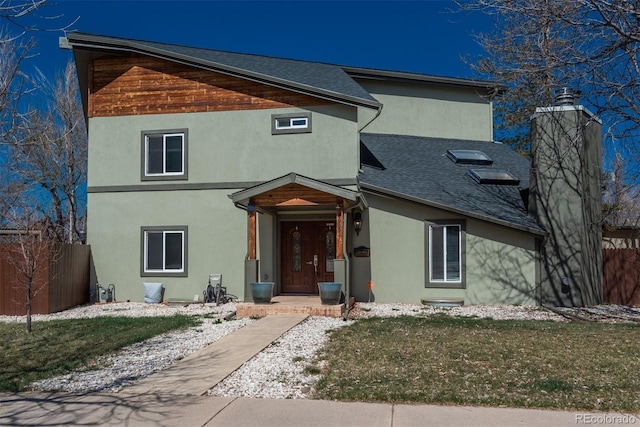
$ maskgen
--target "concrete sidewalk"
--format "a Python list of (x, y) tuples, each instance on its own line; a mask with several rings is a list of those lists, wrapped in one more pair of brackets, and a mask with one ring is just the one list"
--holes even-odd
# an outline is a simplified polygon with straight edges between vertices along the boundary
[(134, 395), (150, 393), (168, 395), (199, 396), (203, 394), (269, 345), (290, 329), (306, 319), (308, 315), (297, 314), (295, 315), (269, 315), (226, 336), (217, 341), (177, 362), (168, 368), (147, 377), (120, 392)]
[(312, 400), (256, 399), (146, 394), (139, 395), (123, 394), (82, 394), (0, 394), (0, 425), (23, 426), (84, 425), (153, 426), (286, 427), (343, 427), (484, 426), (573, 426), (587, 424), (615, 426), (640, 425), (640, 419), (636, 416), (612, 413), (594, 413), (502, 408), (467, 407), (423, 405), (402, 405), (371, 403), (353, 403)]

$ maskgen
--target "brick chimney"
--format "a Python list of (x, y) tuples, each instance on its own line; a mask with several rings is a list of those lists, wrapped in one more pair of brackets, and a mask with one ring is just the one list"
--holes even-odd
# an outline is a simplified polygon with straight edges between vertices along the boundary
[(602, 304), (602, 209), (601, 170), (602, 148), (601, 140), (602, 124), (598, 118), (582, 106), (575, 103), (576, 93), (566, 87), (556, 91), (556, 102), (554, 106), (537, 108), (531, 122), (531, 169), (529, 203), (529, 214), (549, 233), (540, 243), (539, 273), (540, 277), (540, 300), (542, 304), (553, 306), (584, 306)]

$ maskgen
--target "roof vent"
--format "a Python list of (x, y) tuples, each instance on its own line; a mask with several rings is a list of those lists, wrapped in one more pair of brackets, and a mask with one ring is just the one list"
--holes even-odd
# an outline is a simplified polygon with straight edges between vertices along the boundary
[(575, 104), (580, 93), (579, 91), (575, 91), (569, 87), (562, 87), (554, 91), (554, 100), (556, 106), (575, 105)]

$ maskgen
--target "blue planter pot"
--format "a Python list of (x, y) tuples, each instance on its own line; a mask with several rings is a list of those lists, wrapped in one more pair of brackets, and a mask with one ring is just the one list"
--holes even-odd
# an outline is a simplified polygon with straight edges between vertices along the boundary
[(322, 304), (329, 305), (336, 305), (340, 302), (342, 294), (342, 284), (338, 282), (319, 282), (318, 284), (319, 292)]
[(274, 282), (254, 282), (250, 284), (252, 296), (254, 303), (259, 304), (266, 304), (271, 303), (271, 299), (273, 294)]

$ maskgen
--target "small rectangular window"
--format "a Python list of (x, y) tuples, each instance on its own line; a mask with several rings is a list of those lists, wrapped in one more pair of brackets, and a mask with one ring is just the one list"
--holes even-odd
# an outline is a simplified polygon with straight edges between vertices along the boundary
[(173, 275), (186, 276), (186, 241), (187, 228), (184, 226), (179, 227), (142, 227), (142, 263), (141, 276), (155, 276)]
[(187, 179), (187, 136), (186, 131), (143, 132), (142, 143), (142, 171), (141, 176), (143, 180)]
[(276, 129), (284, 129), (305, 128), (308, 126), (308, 118), (277, 118), (275, 123), (276, 125)]
[(311, 113), (301, 113), (299, 114), (292, 114), (272, 115), (272, 134), (301, 133), (307, 133), (311, 132)]

